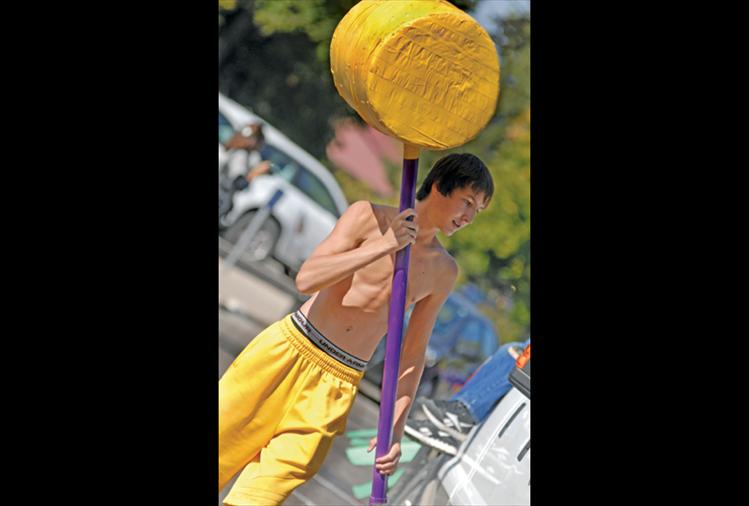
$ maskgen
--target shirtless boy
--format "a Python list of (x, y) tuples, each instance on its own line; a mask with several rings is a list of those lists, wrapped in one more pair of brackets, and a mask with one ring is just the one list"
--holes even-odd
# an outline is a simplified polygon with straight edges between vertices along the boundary
[[(417, 193), (415, 208), (399, 213), (397, 208), (360, 201), (353, 203), (339, 219), (333, 231), (323, 240), (301, 267), (295, 282), (300, 292), (311, 295), (299, 310), (264, 329), (238, 356), (219, 381), (219, 491), (240, 471), (242, 471), (223, 504), (230, 505), (281, 504), (294, 489), (312, 477), (320, 468), (335, 436), (342, 434), (365, 366), (387, 329), (387, 320), (396, 251), (411, 245), (406, 305), (414, 308), (403, 338), (390, 452), (376, 460), (376, 470), (390, 476), (395, 470), (401, 454), (400, 443), (411, 404), (423, 371), (426, 346), (438, 314), (458, 275), (458, 266), (436, 238), (437, 231), (449, 236), (469, 224), (491, 199), (494, 185), (488, 169), (477, 157), (469, 154), (450, 154), (436, 161)], [(377, 445), (373, 438), (369, 451)]]

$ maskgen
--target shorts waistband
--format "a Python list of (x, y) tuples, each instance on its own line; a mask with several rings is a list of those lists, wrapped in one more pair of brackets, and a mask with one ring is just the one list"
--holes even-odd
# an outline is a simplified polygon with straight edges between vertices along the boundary
[(301, 311), (298, 310), (291, 315), (292, 323), (314, 344), (329, 355), (343, 364), (352, 368), (358, 371), (365, 371), (367, 362), (343, 350), (337, 346), (316, 329)]
[[(368, 363), (341, 350), (316, 330), (300, 311), (288, 315), (281, 320), (282, 328), (287, 339), (297, 350), (301, 355), (312, 361), (326, 371), (343, 380), (358, 386), (359, 382)], [(344, 362), (347, 356), (351, 360), (350, 362)]]

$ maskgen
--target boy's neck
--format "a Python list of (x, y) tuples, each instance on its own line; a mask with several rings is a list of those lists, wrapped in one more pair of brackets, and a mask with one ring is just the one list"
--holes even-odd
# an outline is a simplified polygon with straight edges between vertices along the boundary
[(416, 221), (419, 226), (419, 230), (416, 241), (417, 244), (427, 244), (433, 241), (440, 228), (432, 221), (430, 213), (429, 197), (428, 197), (421, 201), (417, 200), (416, 199), (414, 209), (418, 215)]

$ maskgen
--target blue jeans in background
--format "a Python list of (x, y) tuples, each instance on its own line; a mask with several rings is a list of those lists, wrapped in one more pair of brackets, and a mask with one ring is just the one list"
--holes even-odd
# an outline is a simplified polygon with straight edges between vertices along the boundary
[(483, 422), (495, 405), (510, 389), (512, 385), (509, 381), (509, 374), (514, 369), (516, 361), (509, 353), (509, 347), (519, 347), (521, 351), (530, 343), (530, 338), (523, 343), (516, 342), (504, 344), (488, 359), (483, 363), (475, 373), (452, 398), (452, 400), (459, 400), (465, 405), (477, 423)]

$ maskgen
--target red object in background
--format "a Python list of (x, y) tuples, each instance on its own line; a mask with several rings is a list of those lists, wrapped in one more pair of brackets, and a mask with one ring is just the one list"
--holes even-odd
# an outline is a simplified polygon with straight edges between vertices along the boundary
[(516, 364), (518, 368), (523, 368), (530, 358), (530, 343), (524, 350), (521, 356), (517, 358)]
[(335, 126), (335, 137), (326, 148), (327, 157), (333, 164), (369, 186), (381, 196), (386, 197), (391, 196), (394, 190), (388, 179), (384, 161), (389, 161), (398, 166), (402, 161), (402, 147), (391, 138), (381, 133), (368, 125), (361, 126), (352, 120), (341, 120)]

